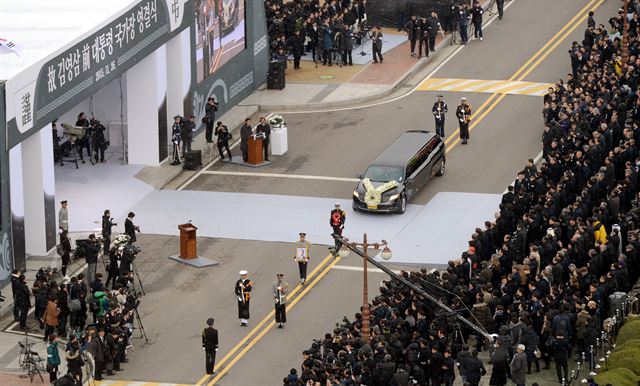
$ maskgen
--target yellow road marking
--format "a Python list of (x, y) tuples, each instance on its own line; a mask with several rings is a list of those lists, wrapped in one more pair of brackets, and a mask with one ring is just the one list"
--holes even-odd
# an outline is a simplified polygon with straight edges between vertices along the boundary
[[(545, 52), (548, 46), (552, 46), (551, 52), (570, 33), (574, 31), (578, 24), (571, 26), (577, 19), (581, 22), (587, 17), (585, 10), (598, 8), (605, 0), (592, 0), (579, 12), (522, 66), (509, 79), (509, 81), (520, 80), (520, 81), (544, 60), (549, 55), (549, 51), (536, 61), (538, 56)], [(224, 376), (235, 363), (236, 363), (276, 324), (272, 319), (266, 327), (246, 345), (234, 359), (217, 374), (206, 386), (212, 386)], [(494, 93), (472, 114), (473, 123), (470, 126), (470, 131), (474, 127), (505, 98), (506, 94), (501, 95)], [(321, 280), (340, 259), (339, 255), (332, 263), (328, 266), (302, 291), (300, 295), (289, 304), (288, 309), (291, 309), (312, 288)], [(419, 90), (423, 87), (437, 85), (441, 87), (456, 84), (456, 80), (431, 80), (422, 83), (417, 89)], [(241, 346), (252, 336), (259, 327), (257, 326), (226, 356), (222, 361), (218, 363), (217, 368), (233, 354)], [(445, 142), (447, 143), (455, 139), (446, 149), (448, 153), (459, 141), (455, 136), (459, 130), (458, 129), (448, 137)], [(271, 311), (267, 317), (259, 324), (260, 328), (268, 320), (273, 317), (274, 311)], [(528, 65), (536, 60), (534, 67), (527, 69)], [(558, 41), (554, 42), (561, 34), (562, 36)], [(491, 104), (484, 112), (482, 109)], [(520, 74), (526, 70), (528, 70), (521, 77)], [(563, 32), (569, 28), (568, 32), (563, 35)]]
[[(538, 56), (543, 54), (547, 47), (553, 46), (552, 51), (558, 45), (584, 21), (588, 15), (588, 11), (597, 9), (605, 0), (592, 0), (584, 7), (559, 31), (541, 48), (522, 66), (507, 80), (512, 81), (520, 81), (542, 62), (538, 60), (531, 69), (523, 74), (522, 73), (530, 63), (534, 62)], [(472, 123), (469, 128), (470, 132), (486, 114), (478, 115), (482, 109), (494, 101), (498, 94), (493, 93), (471, 116)], [(458, 136), (460, 128), (456, 128), (445, 140), (446, 148), (447, 153), (452, 150), (455, 145), (461, 141)], [(497, 103), (493, 103), (488, 111), (490, 111), (497, 106)], [(507, 95), (503, 93), (499, 98), (498, 103)], [(544, 54), (545, 59), (549, 53)]]
[[(234, 355), (256, 332), (271, 320), (272, 320), (276, 311), (271, 310), (266, 316), (225, 355), (220, 361), (217, 361), (213, 371), (216, 371)], [(311, 280), (322, 267), (331, 259), (332, 255), (328, 254), (308, 275), (306, 280)], [(298, 284), (290, 293), (287, 297), (289, 299), (293, 299), (294, 295), (304, 287)], [(205, 374), (195, 385), (202, 385), (210, 376), (209, 374)]]
[[(520, 81), (502, 80), (488, 80), (466, 79), (446, 79), (450, 81), (443, 86), (439, 83), (435, 83), (421, 88), (422, 91), (436, 91), (459, 92), (488, 92), (494, 94), (534, 95), (539, 95), (530, 91), (541, 88), (546, 89), (554, 85), (550, 83), (544, 83)], [(437, 80), (440, 78), (434, 78)]]
[[(521, 73), (516, 80), (521, 80), (533, 71), (554, 49), (586, 19), (589, 14), (585, 13), (578, 19), (576, 23), (567, 30), (551, 47), (549, 52), (544, 53), (542, 57), (537, 61), (527, 70), (523, 74), (520, 70), (516, 73)], [(507, 94), (501, 94), (496, 101), (474, 121), (469, 125), (469, 132), (478, 125), (481, 120), (490, 112), (505, 98)], [(447, 145), (446, 153), (450, 152), (461, 140), (457, 137), (454, 141)], [(595, 4), (592, 0), (589, 5), (594, 4), (590, 10), (595, 10), (606, 0), (595, 0)], [(499, 94), (492, 94), (492, 97), (497, 95)], [(452, 133), (451, 137), (456, 133)], [(458, 128), (457, 132), (459, 132)]]
[(468, 90), (475, 91), (475, 88), (485, 83), (485, 80), (472, 80), (474, 81), (468, 83), (461, 87), (458, 87), (447, 90), (447, 91), (454, 92), (464, 91)]
[[(270, 330), (275, 326), (275, 321), (271, 319), (271, 322), (245, 347), (242, 350), (231, 362), (216, 374), (214, 378), (206, 386), (212, 386), (222, 378), (251, 348)], [(308, 286), (307, 285), (297, 298), (287, 305), (287, 311), (290, 311), (313, 287), (320, 282), (321, 279), (341, 260), (341, 256), (337, 256)]]

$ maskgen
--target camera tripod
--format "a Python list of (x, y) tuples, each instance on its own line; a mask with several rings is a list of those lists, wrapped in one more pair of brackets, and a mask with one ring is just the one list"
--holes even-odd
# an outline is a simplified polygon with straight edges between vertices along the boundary
[[(144, 338), (146, 343), (150, 342), (146, 334), (140, 315), (138, 311), (138, 307), (137, 306), (133, 308), (134, 314), (134, 320), (136, 318), (138, 322), (138, 326), (137, 328), (140, 332), (140, 336), (137, 338)], [(132, 327), (135, 329), (135, 327), (133, 327), (133, 325), (135, 322), (135, 320), (132, 324)]]
[(25, 343), (18, 342), (21, 348), (19, 359), (19, 364), (26, 373), (20, 376), (24, 378), (28, 377), (32, 383), (36, 376), (40, 378), (40, 381), (44, 383), (42, 373), (46, 371), (42, 358), (40, 357), (38, 353), (32, 350), (34, 343), (28, 343), (28, 335), (26, 330), (25, 333)]
[[(131, 262), (134, 274), (138, 281), (140, 288), (141, 291), (143, 295), (146, 295), (140, 276), (138, 272), (138, 269), (136, 263), (135, 265), (135, 261), (133, 261)], [(132, 280), (132, 286), (135, 290), (135, 280), (136, 279)]]

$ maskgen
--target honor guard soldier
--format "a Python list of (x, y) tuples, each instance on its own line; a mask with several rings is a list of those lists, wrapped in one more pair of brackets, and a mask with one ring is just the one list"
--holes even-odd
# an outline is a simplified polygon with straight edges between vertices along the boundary
[(286, 322), (286, 307), (288, 288), (289, 287), (287, 283), (282, 280), (284, 275), (280, 273), (276, 275), (278, 280), (273, 284), (273, 291), (275, 303), (275, 319), (277, 324), (278, 324), (277, 328), (283, 329)]
[[(346, 213), (341, 209), (339, 201), (335, 205), (335, 209), (331, 211), (330, 220), (330, 225), (335, 235), (342, 236), (343, 231), (346, 218)], [(338, 239), (335, 239), (335, 246), (332, 252), (336, 257), (338, 253), (342, 244)]]
[(245, 269), (239, 272), (241, 278), (236, 282), (235, 289), (235, 293), (237, 297), (238, 303), (238, 317), (240, 320), (240, 326), (246, 327), (248, 323), (248, 319), (250, 318), (250, 293), (252, 289), (253, 283), (248, 277), (248, 273)]
[(434, 104), (432, 108), (432, 112), (434, 116), (435, 120), (435, 126), (437, 135), (444, 139), (445, 114), (448, 112), (448, 108), (446, 102), (443, 101), (443, 95), (437, 95), (437, 100)]
[(469, 124), (471, 117), (472, 112), (470, 106), (467, 102), (466, 97), (461, 97), (461, 104), (457, 107), (456, 114), (459, 121), (459, 134), (463, 144), (467, 144), (469, 139)]
[(216, 357), (216, 353), (218, 350), (218, 331), (213, 327), (214, 323), (214, 318), (209, 318), (207, 321), (207, 326), (209, 327), (204, 328), (202, 335), (202, 346), (205, 351), (206, 359), (205, 358), (206, 372), (208, 374), (214, 374), (215, 361)]
[(298, 264), (300, 280), (301, 285), (305, 283), (307, 275), (307, 268), (308, 262), (310, 258), (310, 243), (306, 239), (306, 233), (302, 232), (299, 235), (299, 239), (295, 245), (295, 254), (294, 259)]

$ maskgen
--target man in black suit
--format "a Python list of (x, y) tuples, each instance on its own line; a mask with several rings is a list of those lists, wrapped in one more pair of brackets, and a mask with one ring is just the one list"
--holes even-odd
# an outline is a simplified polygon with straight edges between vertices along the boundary
[(215, 365), (216, 353), (218, 349), (218, 333), (217, 329), (213, 328), (214, 322), (214, 318), (209, 318), (207, 321), (207, 327), (203, 330), (202, 337), (202, 346), (205, 351), (206, 357), (206, 374), (213, 374)]
[(136, 234), (136, 232), (140, 233), (140, 230), (138, 226), (134, 225), (133, 220), (134, 216), (135, 218), (135, 213), (129, 211), (127, 219), (125, 221), (125, 234), (129, 236), (130, 240), (128, 242), (133, 243), (137, 241)]
[(241, 149), (243, 161), (246, 162), (248, 161), (248, 142), (249, 138), (253, 133), (251, 125), (251, 119), (247, 118), (243, 124), (240, 129)]
[(261, 117), (260, 122), (256, 128), (256, 133), (265, 135), (262, 142), (263, 144), (264, 160), (269, 162), (268, 154), (268, 150), (270, 139), (271, 132), (271, 128), (265, 117)]

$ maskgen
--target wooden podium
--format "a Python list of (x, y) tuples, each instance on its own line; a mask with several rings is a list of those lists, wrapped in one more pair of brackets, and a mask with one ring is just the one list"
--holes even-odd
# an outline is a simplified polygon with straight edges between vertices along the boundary
[(263, 163), (263, 141), (261, 137), (256, 137), (251, 135), (248, 140), (248, 163), (254, 165), (258, 165)]
[(197, 227), (190, 223), (178, 225), (178, 227), (180, 230), (180, 259), (193, 259), (197, 258), (196, 245), (196, 233)]

